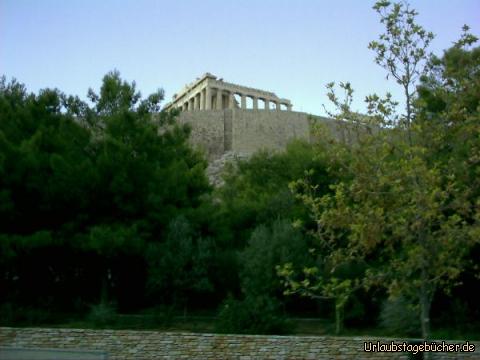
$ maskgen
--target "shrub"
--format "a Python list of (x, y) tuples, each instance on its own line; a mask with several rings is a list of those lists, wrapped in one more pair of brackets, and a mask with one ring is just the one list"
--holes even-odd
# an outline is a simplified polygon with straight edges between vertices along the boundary
[(147, 316), (148, 320), (148, 324), (153, 327), (165, 327), (171, 325), (174, 317), (174, 311), (173, 313), (174, 308), (170, 306), (157, 306), (149, 312)]
[(239, 300), (229, 297), (221, 306), (216, 326), (218, 332), (223, 333), (256, 334), (286, 334), (292, 332), (291, 325), (279, 310), (278, 302), (271, 298), (262, 296), (248, 297), (243, 300)]
[(397, 335), (418, 336), (420, 331), (419, 313), (405, 297), (400, 296), (394, 299), (389, 299), (385, 301), (382, 307), (380, 315), (380, 324), (392, 334)]
[(10, 303), (5, 303), (0, 306), (0, 325), (24, 325), (28, 326), (33, 325), (42, 325), (53, 322), (53, 318), (52, 313), (49, 309), (43, 308), (24, 307), (20, 306)]
[(13, 304), (9, 303), (5, 303), (0, 305), (0, 325), (10, 325), (15, 323), (16, 317), (16, 309)]
[(35, 308), (27, 307), (22, 309), (23, 314), (20, 316), (25, 319), (26, 323), (30, 325), (40, 325), (53, 322), (53, 318), (52, 313), (49, 309), (39, 308)]
[(117, 314), (115, 306), (111, 304), (102, 302), (92, 306), (90, 311), (87, 317), (87, 320), (92, 323), (96, 326), (102, 327), (108, 325), (113, 325), (117, 320)]

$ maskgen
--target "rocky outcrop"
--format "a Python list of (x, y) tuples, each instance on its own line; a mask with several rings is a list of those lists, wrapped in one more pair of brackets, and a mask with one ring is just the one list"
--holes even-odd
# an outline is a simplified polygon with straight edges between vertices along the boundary
[(224, 181), (222, 177), (223, 171), (227, 163), (234, 163), (239, 160), (243, 160), (247, 159), (249, 155), (245, 153), (240, 153), (232, 151), (226, 152), (220, 157), (210, 162), (206, 170), (207, 176), (211, 184), (215, 187), (219, 187), (223, 185)]

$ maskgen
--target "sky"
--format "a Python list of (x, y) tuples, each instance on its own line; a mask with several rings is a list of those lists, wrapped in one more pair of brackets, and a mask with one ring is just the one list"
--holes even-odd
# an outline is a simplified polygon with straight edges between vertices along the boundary
[[(386, 71), (374, 63), (374, 53), (367, 48), (369, 42), (378, 38), (383, 29), (378, 16), (372, 7), (375, 2), (364, 0), (158, 0), (0, 0), (0, 74), (24, 83), (30, 91), (36, 92), (44, 88), (57, 88), (68, 94), (77, 95), (85, 99), (89, 87), (98, 92), (103, 75), (114, 69), (119, 70), (123, 79), (134, 82), (145, 97), (160, 88), (165, 91), (165, 103), (186, 84), (209, 72), (229, 82), (274, 92), (280, 97), (290, 99), (294, 110), (324, 116), (323, 104), (330, 109), (325, 87), (328, 82), (349, 81), (355, 90), (353, 108), (358, 111), (364, 110), (363, 100), (367, 94), (391, 92), (397, 100), (402, 100), (401, 90), (394, 82), (386, 80)], [(474, 34), (480, 37), (480, 0), (411, 0), (409, 4), (419, 12), (418, 23), (437, 35), (430, 49), (438, 55), (460, 37), (462, 25), (468, 24)]]

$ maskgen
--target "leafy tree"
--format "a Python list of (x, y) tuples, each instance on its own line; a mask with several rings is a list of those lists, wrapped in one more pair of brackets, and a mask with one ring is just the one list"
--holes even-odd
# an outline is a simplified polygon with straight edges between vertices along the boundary
[(322, 191), (327, 191), (331, 180), (327, 175), (323, 159), (315, 156), (311, 145), (301, 141), (294, 141), (287, 145), (286, 152), (276, 153), (261, 151), (256, 153), (248, 160), (241, 161), (227, 168), (224, 186), (217, 191), (220, 202), (219, 217), (224, 220), (224, 225), (227, 229), (225, 236), (229, 236), (239, 249), (244, 247), (252, 231), (260, 224), (268, 224), (279, 218), (288, 219), (300, 219), (305, 222), (310, 222), (304, 205), (297, 201), (288, 188), (290, 182), (302, 176), (306, 170), (311, 169), (315, 172), (312, 179)]
[[(94, 157), (98, 175), (95, 197), (95, 225), (90, 231), (89, 241), (83, 243), (82, 247), (88, 246), (102, 257), (108, 258), (129, 248), (130, 244), (135, 243), (138, 251), (129, 253), (133, 255), (143, 253), (142, 243), (155, 241), (163, 236), (163, 232), (170, 220), (183, 211), (200, 206), (200, 195), (210, 190), (204, 171), (206, 164), (199, 154), (193, 151), (187, 143), (190, 128), (177, 126), (173, 122), (175, 113), (163, 113), (158, 116), (159, 104), (163, 97), (163, 92), (159, 91), (142, 100), (140, 93), (135, 90), (135, 83), (130, 84), (121, 80), (119, 73), (115, 71), (105, 75), (99, 95), (90, 89), (88, 95), (94, 106), (85, 113), (87, 125), (95, 135), (94, 142)], [(118, 230), (127, 237), (119, 236)], [(160, 130), (166, 126), (171, 126), (166, 130)]]
[[(427, 63), (426, 48), (433, 36), (414, 23), (416, 13), (404, 3), (391, 4), (386, 1), (380, 1), (373, 7), (379, 12), (387, 30), (378, 43), (372, 42), (370, 47), (377, 52), (376, 61), (387, 69), (405, 91), (406, 115), (398, 116), (395, 111), (396, 105), (389, 94), (384, 100), (376, 95), (367, 97), (368, 116), (361, 116), (350, 109), (352, 90), (349, 84), (340, 84), (346, 93), (346, 100), (340, 102), (331, 84), (329, 96), (338, 109), (339, 126), (347, 129), (342, 132), (355, 135), (346, 141), (337, 138), (323, 139), (330, 144), (327, 157), (341, 167), (344, 178), (332, 187), (334, 193), (321, 196), (316, 195), (307, 180), (299, 180), (293, 187), (315, 216), (318, 227), (316, 236), (320, 247), (330, 247), (328, 258), (334, 267), (345, 265), (352, 261), (366, 263), (367, 269), (358, 285), (369, 287), (378, 285), (385, 286), (392, 298), (402, 296), (415, 298), (419, 311), (423, 339), (430, 337), (430, 309), (434, 294), (440, 289), (449, 290), (466, 266), (465, 260), (469, 250), (478, 238), (478, 210), (476, 200), (468, 202), (458, 189), (469, 188), (457, 175), (453, 167), (445, 166), (447, 158), (439, 158), (433, 145), (448, 132), (453, 113), (444, 113), (444, 129), (428, 126), (441, 114), (435, 114), (433, 118), (423, 118), (425, 112), (415, 105), (416, 93), (414, 89), (415, 81), (425, 72), (421, 65)], [(314, 282), (289, 282), (287, 268), (283, 268), (289, 290), (299, 286), (306, 291), (328, 292), (329, 287), (336, 278), (324, 278), (316, 268), (306, 270), (306, 275), (313, 275)], [(451, 157), (449, 161), (457, 161), (458, 157)], [(345, 286), (347, 295), (351, 286)], [(474, 135), (472, 143), (478, 139)]]
[(93, 111), (98, 125), (103, 129), (99, 134), (97, 143), (96, 163), (99, 169), (101, 181), (100, 187), (106, 190), (104, 196), (100, 195), (97, 199), (97, 213), (107, 216), (106, 221), (112, 221), (107, 217), (113, 215), (115, 221), (122, 220), (144, 219), (156, 227), (166, 226), (170, 220), (177, 215), (177, 209), (195, 207), (200, 204), (199, 196), (210, 189), (204, 173), (206, 162), (188, 146), (189, 127), (183, 126), (173, 126), (167, 131), (161, 131), (160, 126), (172, 125), (174, 113), (162, 113), (156, 118), (154, 113), (163, 97), (161, 92), (151, 95), (147, 99), (140, 101), (140, 94), (136, 92), (134, 83), (130, 84), (121, 81), (117, 71), (105, 76), (99, 96), (90, 90), (89, 95), (94, 104)]
[(428, 57), (427, 49), (434, 37), (433, 33), (426, 31), (423, 27), (416, 23), (415, 18), (419, 13), (415, 10), (410, 8), (409, 2), (399, 2), (395, 3), (385, 0), (381, 0), (376, 2), (373, 8), (380, 16), (380, 22), (385, 25), (386, 32), (380, 35), (379, 40), (370, 42), (369, 48), (376, 52), (375, 62), (387, 70), (387, 77), (392, 76), (399, 85), (403, 88), (406, 106), (406, 112), (403, 120), (407, 129), (407, 133), (413, 119), (414, 111), (413, 106), (413, 102), (416, 91), (416, 85), (422, 75), (427, 71)]
[(147, 260), (149, 264), (149, 274), (148, 285), (151, 292), (162, 293), (164, 298), (173, 302), (174, 305), (183, 305), (186, 313), (188, 298), (195, 293), (204, 293), (213, 291), (210, 275), (214, 253), (213, 242), (209, 239), (196, 238), (192, 227), (184, 217), (177, 217), (171, 221), (166, 239), (163, 243), (151, 243), (147, 250)]
[(281, 295), (281, 284), (275, 276), (275, 265), (284, 261), (302, 261), (307, 258), (305, 254), (308, 248), (306, 237), (298, 230), (294, 229), (291, 224), (294, 219), (300, 219), (309, 226), (310, 220), (305, 208), (291, 193), (288, 186), (289, 182), (303, 175), (307, 169), (314, 169), (315, 173), (312, 177), (322, 191), (327, 191), (330, 180), (327, 176), (323, 159), (315, 156), (311, 145), (301, 141), (294, 141), (288, 145), (286, 151), (281, 153), (265, 152), (258, 152), (249, 159), (239, 162), (227, 169), (224, 186), (217, 190), (220, 208), (216, 216), (223, 220), (223, 225), (226, 230), (221, 237), (229, 239), (227, 243), (233, 244), (240, 250), (237, 268), (242, 300), (231, 299), (223, 304), (219, 314), (222, 332), (241, 331), (267, 333), (281, 333), (284, 314), (280, 312), (283, 299)]
[(286, 334), (291, 332), (292, 326), (281, 313), (279, 303), (273, 298), (263, 295), (258, 296), (249, 296), (242, 300), (239, 300), (229, 297), (222, 303), (219, 313), (216, 326), (217, 331), (222, 333), (259, 334)]
[(394, 299), (388, 299), (383, 303), (382, 310), (380, 314), (380, 325), (395, 335), (398, 334), (405, 334), (411, 337), (417, 337), (419, 333), (418, 328), (418, 308), (414, 308), (410, 300), (402, 296), (400, 296)]
[[(452, 188), (455, 210), (461, 214), (470, 228), (470, 237), (478, 239), (478, 203), (480, 186), (479, 181), (480, 170), (478, 161), (480, 153), (479, 129), (480, 123), (479, 111), (480, 99), (480, 49), (476, 43), (478, 39), (469, 33), (469, 27), (465, 25), (460, 40), (444, 52), (441, 57), (433, 57), (431, 64), (431, 71), (423, 78), (418, 90), (419, 95), (416, 104), (419, 113), (418, 120), (424, 130), (423, 135), (431, 157), (435, 157), (440, 168), (454, 178), (456, 187)], [(453, 311), (458, 310), (457, 301), (463, 306), (470, 302), (470, 319), (478, 318), (478, 311), (470, 289), (478, 286), (479, 280), (478, 258), (480, 247), (478, 243), (470, 249), (464, 272), (457, 281), (460, 286), (447, 294), (449, 302), (445, 304)], [(475, 326), (475, 322), (471, 320), (470, 325)], [(447, 322), (451, 324), (449, 317)]]
[(275, 266), (280, 263), (292, 262), (297, 263), (303, 263), (309, 260), (307, 255), (308, 251), (308, 245), (305, 237), (299, 230), (292, 227), (290, 221), (284, 220), (276, 220), (271, 226), (259, 225), (253, 232), (246, 247), (240, 254), (240, 262), (242, 265), (240, 272), (240, 278), (243, 292), (246, 296), (263, 295), (270, 297), (277, 297), (282, 292), (281, 284), (276, 274)]
[(0, 232), (2, 252), (0, 261), (4, 276), (2, 280), (6, 292), (1, 295), (10, 297), (13, 302), (51, 302), (64, 297), (68, 271), (64, 268), (63, 259), (70, 259), (72, 254), (68, 251), (70, 235), (84, 220), (88, 211), (88, 196), (84, 195), (91, 193), (95, 175), (92, 162), (88, 155), (90, 148), (90, 133), (77, 124), (72, 115), (67, 114), (62, 103), (62, 94), (57, 90), (43, 90), (38, 95), (28, 94), (24, 86), (13, 80), (7, 84), (4, 76), (0, 82)]
[[(468, 33), (468, 26), (464, 26), (461, 39), (452, 47), (444, 52), (442, 57), (433, 57), (431, 61), (431, 71), (423, 77), (418, 89), (419, 95), (415, 105), (419, 113), (418, 120), (421, 124), (428, 146), (433, 147), (432, 154), (439, 160), (443, 162), (443, 166), (454, 169), (456, 177), (460, 180), (457, 184), (462, 185), (455, 196), (463, 195), (471, 204), (478, 196), (478, 168), (476, 158), (478, 154), (478, 107), (480, 103), (480, 89), (478, 65), (480, 61), (480, 47), (471, 47), (477, 40), (474, 36)], [(428, 136), (429, 132), (435, 136)]]
[(38, 96), (27, 94), (24, 86), (14, 81), (8, 84), (4, 77), (0, 84), (0, 112), (2, 116), (0, 124), (0, 143), (1, 175), (0, 184), (2, 201), (0, 225), (3, 233), (14, 233), (27, 234), (41, 230), (56, 230), (68, 223), (79, 213), (83, 212), (86, 206), (83, 194), (91, 191), (91, 183), (93, 179), (92, 162), (86, 154), (89, 150), (90, 137), (88, 132), (80, 127), (71, 116), (64, 115), (60, 92), (55, 90), (43, 90)]
[(122, 259), (123, 267), (135, 264), (139, 268), (147, 243), (161, 241), (170, 220), (184, 213), (193, 217), (203, 202), (203, 196), (211, 190), (205, 175), (206, 161), (188, 145), (189, 127), (175, 124), (176, 112), (158, 112), (164, 92), (158, 91), (144, 99), (133, 84), (122, 80), (119, 73), (115, 71), (105, 75), (99, 94), (89, 89), (90, 104), (56, 90), (42, 90), (38, 95), (28, 94), (24, 86), (15, 81), (7, 83), (4, 77), (0, 82), (0, 235), (2, 252), (0, 263), (7, 275), (3, 280), (11, 295), (18, 293), (19, 298), (28, 302), (31, 298), (19, 284), (33, 283), (32, 291), (45, 290), (50, 298), (59, 298), (53, 292), (52, 287), (59, 291), (70, 283), (82, 280), (93, 266), (97, 269), (97, 277), (102, 278), (102, 298), (106, 300), (110, 287), (122, 280), (118, 260)]

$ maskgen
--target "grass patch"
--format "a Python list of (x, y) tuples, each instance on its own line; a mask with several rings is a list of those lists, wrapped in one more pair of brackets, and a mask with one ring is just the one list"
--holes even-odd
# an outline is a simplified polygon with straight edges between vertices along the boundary
[[(205, 315), (196, 315), (192, 314), (185, 316), (166, 307), (148, 309), (138, 314), (119, 314), (114, 311), (100, 307), (93, 307), (89, 314), (82, 316), (75, 314), (69, 314), (49, 312), (45, 313), (39, 310), (18, 308), (13, 312), (11, 307), (4, 307), (3, 317), (0, 322), (0, 326), (27, 327), (71, 328), (90, 329), (137, 330), (149, 330), (175, 332), (210, 333), (216, 333), (217, 318), (211, 314)], [(334, 323), (330, 319), (314, 318), (288, 318), (291, 326), (291, 334), (301, 336), (336, 336)], [(432, 328), (432, 339), (444, 340), (475, 341), (480, 341), (480, 329), (466, 327), (462, 329), (453, 328)], [(385, 330), (379, 326), (366, 328), (356, 328), (346, 327), (340, 336), (353, 337), (378, 338), (385, 337)], [(402, 339), (410, 338), (405, 334), (389, 334), (388, 337)]]

